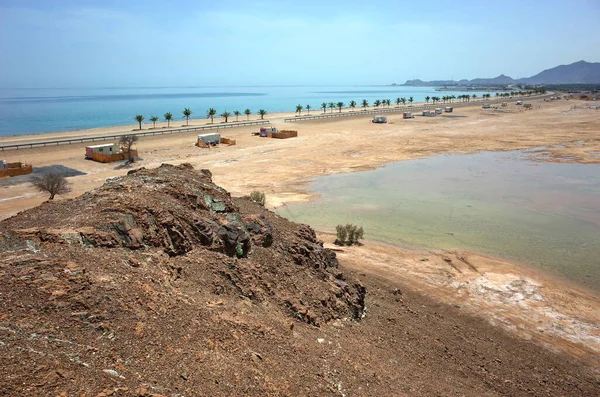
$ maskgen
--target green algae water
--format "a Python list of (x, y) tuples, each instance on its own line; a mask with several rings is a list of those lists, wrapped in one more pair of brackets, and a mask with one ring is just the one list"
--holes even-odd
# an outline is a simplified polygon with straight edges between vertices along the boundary
[(600, 291), (600, 165), (546, 163), (529, 161), (524, 152), (484, 153), (472, 155), (447, 155), (390, 164), (377, 170), (321, 177), (313, 181), (308, 189), (321, 197), (309, 203), (295, 203), (279, 208), (277, 212), (291, 220), (310, 224), (318, 229), (334, 231), (337, 224), (353, 223), (364, 226), (366, 238), (396, 245), (421, 247), (431, 249), (459, 249), (472, 251), (538, 266), (550, 272), (564, 276), (596, 291)]

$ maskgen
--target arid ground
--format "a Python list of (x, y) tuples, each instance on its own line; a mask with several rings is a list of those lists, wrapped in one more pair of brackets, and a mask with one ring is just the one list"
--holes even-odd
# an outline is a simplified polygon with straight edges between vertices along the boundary
[[(3, 151), (0, 156), (9, 161), (23, 161), (38, 167), (60, 165), (80, 171), (86, 175), (68, 178), (74, 190), (65, 197), (74, 197), (100, 186), (110, 177), (124, 174), (136, 167), (154, 168), (163, 163), (190, 163), (196, 168), (207, 168), (212, 172), (214, 181), (235, 196), (243, 196), (256, 189), (267, 194), (267, 208), (275, 208), (291, 201), (310, 200), (312, 196), (302, 189), (312, 178), (324, 175), (372, 169), (385, 163), (444, 153), (468, 153), (538, 148), (530, 153), (538, 161), (600, 163), (600, 111), (589, 109), (580, 101), (553, 101), (531, 100), (534, 109), (527, 111), (515, 105), (485, 110), (478, 105), (455, 109), (454, 113), (432, 118), (425, 117), (403, 120), (401, 114), (387, 114), (388, 124), (372, 124), (371, 116), (359, 115), (332, 119), (286, 123), (282, 119), (293, 115), (276, 114), (268, 117), (276, 128), (298, 130), (298, 137), (285, 140), (262, 138), (251, 134), (259, 130), (257, 126), (221, 130), (222, 135), (237, 140), (237, 145), (206, 149), (194, 146), (197, 133), (193, 132), (141, 138), (137, 146), (142, 159), (126, 169), (120, 163), (104, 164), (84, 160), (85, 144), (81, 144)], [(469, 252), (434, 252), (410, 251), (368, 241), (362, 246), (343, 249), (337, 252), (342, 269), (383, 279), (458, 307), (464, 312), (480, 316), (493, 324), (501, 326), (521, 338), (531, 339), (552, 349), (568, 353), (597, 366), (600, 359), (600, 299), (597, 294), (525, 266)], [(0, 180), (0, 220), (38, 205), (47, 199), (46, 195), (35, 191), (27, 183), (2, 185)], [(43, 135), (44, 139), (89, 134), (126, 133), (132, 130), (127, 127)], [(0, 145), (36, 140), (42, 136), (0, 138)], [(320, 237), (331, 244), (334, 237), (323, 233)], [(192, 120), (191, 125), (205, 124), (206, 120)], [(421, 261), (425, 254), (429, 261)]]

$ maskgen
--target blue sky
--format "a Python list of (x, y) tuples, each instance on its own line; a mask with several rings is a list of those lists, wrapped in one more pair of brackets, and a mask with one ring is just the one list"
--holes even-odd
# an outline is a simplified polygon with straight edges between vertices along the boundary
[(528, 77), (548, 68), (581, 60), (600, 62), (600, 0), (542, 1), (378, 1), (247, 1), (63, 0), (0, 0), (0, 87), (65, 87), (235, 85), (355, 84), (387, 84), (417, 78), (425, 80), (493, 77), (503, 73), (514, 78)]

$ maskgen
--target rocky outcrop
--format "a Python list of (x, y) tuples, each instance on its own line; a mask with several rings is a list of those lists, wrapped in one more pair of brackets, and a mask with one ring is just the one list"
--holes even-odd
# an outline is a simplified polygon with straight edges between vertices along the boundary
[[(256, 300), (274, 302), (293, 317), (317, 326), (340, 317), (360, 319), (364, 306), (364, 289), (359, 283), (347, 283), (339, 270), (335, 253), (324, 248), (310, 227), (290, 223), (254, 204), (240, 199), (242, 211), (226, 191), (214, 184), (209, 170), (195, 171), (189, 164), (178, 166), (165, 165), (151, 170), (143, 168), (131, 171), (126, 176), (109, 179), (104, 186), (75, 199), (45, 204), (0, 223), (0, 253), (31, 251), (38, 257), (55, 255), (57, 260), (70, 260), (82, 267), (107, 265), (106, 272), (111, 267), (102, 260), (107, 249), (120, 256), (128, 263), (142, 263), (145, 255), (162, 251), (168, 258), (164, 260), (169, 269), (194, 267), (194, 258), (198, 258), (197, 267), (208, 259), (215, 265), (211, 270), (234, 288), (229, 291)], [(85, 253), (96, 252), (99, 257), (97, 263), (78, 263)], [(280, 274), (289, 275), (284, 283), (277, 279)]]

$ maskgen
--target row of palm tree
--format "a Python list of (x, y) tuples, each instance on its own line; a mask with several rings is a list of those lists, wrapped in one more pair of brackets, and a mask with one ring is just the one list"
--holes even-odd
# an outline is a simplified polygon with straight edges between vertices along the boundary
[[(425, 102), (439, 103), (441, 101), (444, 103), (452, 103), (453, 100), (459, 99), (465, 102), (478, 98), (477, 94), (464, 94), (459, 96), (449, 95), (440, 97), (436, 96), (425, 96)], [(500, 93), (496, 92), (495, 97), (529, 96), (533, 94), (543, 94), (547, 91), (542, 87), (524, 91), (513, 91)], [(325, 114), (329, 107), (331, 113), (336, 108), (340, 113), (346, 105), (342, 102), (323, 102), (320, 107)], [(226, 124), (231, 116), (236, 116), (236, 123), (242, 113), (238, 110), (234, 110), (233, 113), (226, 111), (218, 115), (225, 119)], [(415, 101), (412, 96), (407, 99), (403, 97), (396, 98), (395, 103), (397, 106), (402, 105), (411, 104)], [(373, 102), (373, 106), (377, 108), (380, 106), (391, 106), (392, 101), (389, 99), (378, 99)], [(308, 115), (310, 115), (310, 110), (314, 108), (310, 105), (303, 106), (299, 104), (295, 107), (297, 112), (300, 116), (305, 109)], [(218, 113), (213, 107), (206, 111), (207, 118), (211, 118), (211, 123), (214, 123), (214, 118)], [(186, 125), (189, 125), (189, 119), (192, 113), (189, 108), (185, 108), (182, 113), (184, 118), (186, 118)], [(168, 128), (173, 117), (172, 113), (168, 112), (164, 114), (164, 120), (168, 122)], [(141, 130), (144, 116), (138, 114), (133, 118), (138, 122)], [(262, 121), (267, 113), (265, 109), (259, 109), (258, 114)], [(366, 109), (369, 105), (369, 101), (365, 99), (361, 100), (361, 108)], [(358, 103), (352, 99), (347, 106), (351, 109), (355, 109)], [(154, 129), (159, 117), (154, 115), (150, 117)], [(243, 113), (245, 114), (248, 121), (252, 111), (249, 109), (245, 109)], [(490, 99), (491, 93), (482, 94), (482, 99)]]
[[(189, 125), (189, 119), (193, 112), (189, 108), (185, 108), (182, 112), (183, 116), (186, 120), (186, 125)], [(214, 108), (210, 108), (206, 113), (208, 118), (210, 118), (212, 124), (214, 121), (214, 116), (218, 113)], [(167, 127), (170, 127), (170, 123), (173, 119), (173, 115), (170, 111), (164, 114), (164, 120), (168, 123)], [(144, 115), (137, 114), (134, 118), (139, 124), (140, 131), (142, 128), (142, 123), (145, 119)], [(225, 111), (219, 115), (224, 118), (227, 124), (229, 117), (231, 117), (232, 113)], [(267, 113), (267, 110), (261, 109), (258, 112), (259, 116), (262, 121)], [(154, 129), (157, 121), (159, 121), (159, 117), (154, 115), (153, 114), (150, 118), (153, 124)], [(242, 112), (236, 110), (232, 112), (236, 118), (236, 122), (237, 122)], [(243, 113), (247, 116), (247, 120), (249, 120), (249, 116), (253, 113), (250, 109), (246, 109)]]

